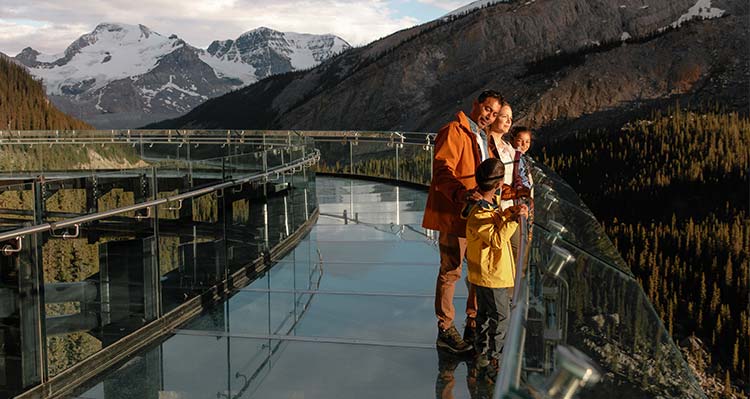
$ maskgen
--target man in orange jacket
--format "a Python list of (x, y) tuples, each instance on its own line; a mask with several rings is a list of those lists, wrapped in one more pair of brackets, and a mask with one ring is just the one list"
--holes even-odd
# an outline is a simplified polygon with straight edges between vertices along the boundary
[(473, 103), (471, 112), (468, 117), (460, 110), (455, 120), (441, 128), (435, 141), (435, 151), (433, 163), (433, 174), (423, 220), (422, 227), (439, 231), (440, 268), (437, 279), (436, 287), (435, 310), (438, 321), (438, 334), (436, 345), (455, 353), (462, 353), (470, 351), (475, 323), (477, 304), (473, 288), (469, 287), (466, 309), (467, 318), (464, 338), (459, 334), (454, 324), (455, 310), (453, 304), (455, 284), (461, 277), (461, 269), (466, 248), (466, 220), (461, 218), (460, 213), (467, 200), (478, 200), (480, 195), (474, 191), (476, 185), (474, 175), (477, 165), (489, 157), (484, 129), (495, 120), (501, 108), (502, 98), (499, 93), (489, 90), (481, 93)]

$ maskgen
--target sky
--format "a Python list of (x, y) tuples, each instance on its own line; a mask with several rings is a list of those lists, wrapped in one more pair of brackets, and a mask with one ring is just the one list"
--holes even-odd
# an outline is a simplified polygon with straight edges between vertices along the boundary
[(244, 32), (262, 26), (281, 31), (318, 34), (334, 33), (355, 46), (365, 44), (399, 30), (432, 20), (472, 1), (469, 0), (178, 0), (1, 0), (0, 5), (0, 51), (13, 57), (27, 46), (45, 54), (59, 54), (80, 35), (93, 31), (98, 23), (107, 22), (144, 25), (164, 36), (175, 34), (193, 46), (205, 48), (214, 40), (234, 39)]

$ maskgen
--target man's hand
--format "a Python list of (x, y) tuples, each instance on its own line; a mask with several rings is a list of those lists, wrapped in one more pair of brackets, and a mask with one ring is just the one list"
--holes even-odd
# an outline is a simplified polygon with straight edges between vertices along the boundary
[(504, 200), (510, 200), (515, 198), (515, 189), (509, 185), (505, 184), (503, 184), (501, 190), (501, 199)]
[(471, 189), (466, 192), (463, 199), (465, 203), (476, 202), (482, 199), (483, 198), (481, 194), (475, 189)]
[(530, 197), (530, 189), (525, 187), (515, 188), (509, 185), (503, 184), (502, 188), (501, 199), (506, 200), (518, 199), (524, 197)]

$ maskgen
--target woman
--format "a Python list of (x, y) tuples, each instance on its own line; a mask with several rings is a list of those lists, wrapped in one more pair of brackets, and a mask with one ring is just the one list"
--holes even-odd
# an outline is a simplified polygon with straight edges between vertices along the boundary
[[(503, 163), (505, 167), (504, 184), (516, 188), (522, 185), (521, 183), (516, 160), (517, 156), (516, 151), (509, 142), (504, 139), (512, 126), (513, 114), (510, 105), (507, 101), (503, 101), (497, 117), (493, 123), (487, 127), (488, 139), (488, 147), (492, 157), (500, 159)], [(514, 205), (513, 200), (507, 199), (502, 201), (500, 205), (503, 210)]]

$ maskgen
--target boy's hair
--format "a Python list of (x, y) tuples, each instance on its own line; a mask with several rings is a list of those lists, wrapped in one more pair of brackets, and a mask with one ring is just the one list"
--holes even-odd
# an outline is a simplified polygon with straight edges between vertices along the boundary
[(496, 184), (504, 179), (505, 167), (502, 161), (496, 158), (489, 158), (482, 162), (476, 169), (475, 176), (478, 187), (480, 191), (485, 192), (495, 189)]

